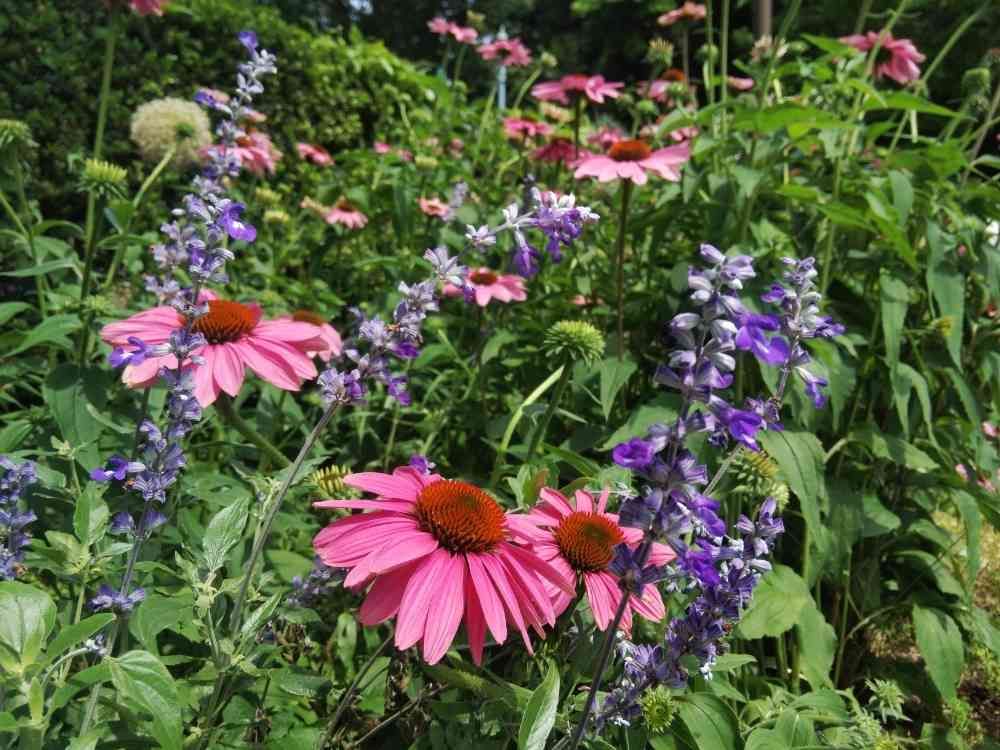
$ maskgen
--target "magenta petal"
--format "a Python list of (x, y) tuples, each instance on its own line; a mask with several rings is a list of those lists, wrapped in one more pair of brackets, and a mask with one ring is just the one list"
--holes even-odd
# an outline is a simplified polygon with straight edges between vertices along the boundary
[(358, 619), (364, 626), (373, 626), (385, 621), (394, 616), (398, 613), (403, 594), (410, 579), (420, 563), (415, 562), (378, 577), (369, 591), (360, 609)]
[(479, 602), (475, 585), (470, 575), (466, 575), (464, 583), (465, 587), (465, 624), (468, 641), (473, 661), (477, 666), (481, 665), (486, 631), (486, 624), (483, 612)]
[(465, 589), (465, 562), (463, 557), (459, 555), (445, 554), (442, 565), (437, 569), (434, 584), (435, 593), (433, 609), (429, 611), (424, 631), (423, 646), (423, 658), (429, 664), (435, 664), (444, 656), (454, 639), (462, 619), (465, 607), (464, 597)]
[(466, 556), (468, 567), (468, 582), (475, 590), (477, 599), (487, 626), (495, 641), (499, 644), (503, 643), (507, 637), (507, 622), (503, 604), (480, 556), (475, 554), (470, 554)]
[(430, 608), (436, 605), (436, 599), (440, 594), (438, 588), (442, 574), (451, 554), (440, 548), (425, 558), (408, 582), (401, 601), (395, 635), (395, 646), (402, 650), (412, 646), (423, 638)]
[(417, 529), (407, 534), (396, 534), (373, 554), (368, 566), (372, 573), (380, 575), (434, 552), (439, 546), (437, 541), (432, 535)]
[(382, 497), (415, 502), (419, 491), (415, 487), (411, 478), (391, 475), (378, 472), (361, 472), (347, 475), (343, 480), (345, 484), (363, 491), (372, 493)]

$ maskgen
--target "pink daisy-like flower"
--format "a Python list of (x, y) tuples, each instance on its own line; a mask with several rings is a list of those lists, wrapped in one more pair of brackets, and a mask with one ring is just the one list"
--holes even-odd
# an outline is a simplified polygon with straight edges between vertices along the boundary
[(570, 104), (570, 96), (584, 96), (596, 103), (603, 103), (605, 98), (616, 98), (621, 94), (620, 89), (624, 88), (624, 83), (606, 81), (602, 75), (588, 76), (581, 74), (569, 74), (556, 81), (543, 82), (532, 87), (532, 96), (542, 101), (555, 101), (565, 104)]
[[(473, 292), (475, 302), (481, 307), (485, 307), (494, 299), (504, 303), (525, 301), (527, 297), (524, 278), (520, 276), (511, 274), (499, 274), (485, 267), (481, 267), (470, 272), (467, 281)], [(446, 296), (453, 297), (463, 296), (463, 289), (451, 284), (446, 284), (441, 292)]]
[(268, 120), (267, 115), (255, 109), (247, 108), (243, 114), (243, 122), (251, 124), (259, 124)]
[[(519, 538), (564, 576), (573, 580), (582, 579), (595, 623), (600, 630), (607, 629), (621, 601), (622, 591), (618, 584), (618, 577), (607, 568), (613, 559), (615, 546), (624, 542), (634, 550), (642, 541), (642, 530), (620, 526), (617, 514), (607, 512), (608, 491), (604, 491), (596, 501), (586, 491), (578, 490), (572, 503), (556, 489), (544, 488), (539, 493), (540, 501), (525, 517), (534, 525), (533, 533)], [(659, 589), (654, 585), (645, 585), (642, 596), (630, 595), (619, 628), (627, 634), (631, 632), (633, 611), (652, 621), (662, 620), (666, 613)], [(654, 543), (649, 558), (649, 564), (664, 565), (675, 558), (673, 551), (665, 545)], [(559, 615), (570, 605), (574, 597), (555, 587), (550, 587), (554, 608)], [(523, 532), (523, 525), (517, 531)]]
[(503, 119), (503, 127), (506, 137), (517, 140), (525, 140), (542, 136), (547, 136), (553, 132), (552, 126), (547, 123), (541, 122), (525, 118), (507, 117)]
[(902, 86), (920, 78), (920, 70), (917, 64), (927, 59), (917, 49), (911, 39), (896, 39), (888, 30), (880, 33), (870, 31), (865, 34), (842, 37), (840, 41), (861, 51), (866, 53), (879, 44), (875, 72), (876, 78), (889, 77)]
[(428, 216), (444, 217), (448, 214), (449, 210), (448, 204), (437, 198), (428, 198), (418, 197), (418, 203), (421, 211)]
[(319, 166), (328, 166), (333, 164), (333, 159), (327, 150), (321, 146), (300, 142), (295, 145), (300, 158), (310, 161)]
[(387, 154), (391, 152), (392, 148), (389, 144), (384, 142), (376, 141), (373, 146), (373, 150), (378, 154), (382, 155)]
[(341, 197), (336, 203), (323, 217), (328, 224), (341, 224), (350, 229), (359, 229), (364, 227), (368, 221), (367, 217), (345, 198)]
[(339, 356), (343, 350), (343, 343), (339, 332), (322, 316), (309, 310), (298, 310), (289, 315), (280, 317), (276, 320), (287, 320), (312, 324), (319, 329), (319, 336), (325, 344), (324, 348), (306, 352), (308, 356), (318, 357), (324, 362), (328, 362), (335, 356)]
[(736, 91), (744, 92), (753, 89), (754, 85), (754, 79), (734, 76), (727, 76), (727, 83), (730, 88)]
[(621, 129), (614, 127), (604, 127), (587, 137), (587, 142), (599, 146), (602, 151), (606, 151), (612, 147), (615, 143), (625, 139), (625, 134)]
[[(235, 146), (228, 151), (239, 160), (240, 166), (259, 176), (274, 173), (277, 161), (282, 158), (282, 153), (274, 147), (269, 137), (263, 132), (252, 130), (237, 139)], [(202, 152), (206, 157), (214, 151), (219, 152), (224, 148), (218, 144), (205, 147)]]
[(163, 10), (166, 6), (169, 0), (131, 0), (130, 5), (131, 9), (139, 15), (144, 16), (152, 15), (163, 16)]
[(706, 16), (706, 8), (704, 5), (686, 1), (681, 7), (669, 12), (665, 13), (658, 17), (657, 23), (662, 26), (670, 26), (680, 22), (688, 22), (704, 20)]
[(684, 143), (652, 151), (642, 140), (625, 140), (614, 144), (606, 154), (589, 155), (583, 159), (577, 167), (574, 176), (578, 179), (589, 176), (596, 177), (601, 183), (619, 179), (628, 179), (641, 186), (647, 182), (646, 172), (650, 171), (669, 181), (680, 181), (680, 168), (690, 157), (690, 144)]
[[(193, 352), (204, 359), (204, 363), (194, 367), (195, 396), (202, 406), (211, 405), (222, 391), (235, 397), (243, 385), (246, 367), (268, 382), (283, 390), (298, 391), (303, 381), (317, 377), (317, 371), (308, 353), (329, 351), (318, 327), (310, 323), (285, 320), (264, 320), (259, 305), (218, 299), (215, 294), (207, 291), (201, 294), (209, 309), (208, 313), (195, 321), (193, 331), (203, 334), (209, 343)], [(160, 306), (107, 325), (101, 331), (101, 338), (108, 344), (131, 352), (136, 348), (128, 341), (131, 336), (150, 346), (166, 343), (173, 332), (184, 327), (185, 319), (172, 307)], [(146, 358), (140, 365), (125, 366), (121, 380), (130, 387), (141, 388), (152, 386), (161, 367), (176, 368), (177, 362), (173, 355)]]
[(443, 36), (449, 33), (452, 24), (444, 18), (440, 16), (438, 16), (427, 22), (427, 27), (432, 33)]
[(506, 513), (488, 493), (473, 485), (402, 467), (389, 474), (371, 472), (347, 475), (344, 484), (377, 495), (376, 500), (333, 500), (316, 502), (315, 507), (373, 511), (336, 520), (316, 535), (313, 548), (326, 565), (350, 570), (343, 584), (355, 591), (369, 590), (359, 612), (359, 622), (370, 627), (396, 617), (395, 646), (404, 650), (421, 642), (423, 660), (433, 665), (446, 654), (463, 619), (473, 662), (481, 664), (487, 629), (499, 645), (507, 639), (509, 623), (519, 631), (530, 653), (529, 627), (544, 639), (544, 625), (554, 625), (556, 616), (547, 584), (572, 595), (573, 583), (532, 552), (512, 541), (513, 533), (530, 533), (532, 527), (522, 517)]
[(956, 464), (954, 468), (957, 475), (964, 481), (969, 481), (969, 473), (964, 464)]
[(518, 38), (499, 40), (479, 46), (477, 50), (484, 61), (496, 59), (502, 54), (507, 55), (499, 61), (502, 65), (514, 67), (530, 65), (532, 60), (530, 51)]
[(478, 31), (471, 27), (463, 27), (453, 23), (450, 27), (448, 31), (454, 39), (460, 43), (467, 44), (474, 44), (478, 37)]

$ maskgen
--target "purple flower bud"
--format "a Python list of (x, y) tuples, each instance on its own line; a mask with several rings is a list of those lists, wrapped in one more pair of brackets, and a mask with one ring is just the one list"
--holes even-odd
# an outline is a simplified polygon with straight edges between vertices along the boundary
[(614, 462), (620, 466), (631, 469), (643, 470), (651, 464), (655, 455), (653, 445), (640, 438), (633, 438), (628, 441), (617, 445), (613, 450), (612, 457)]

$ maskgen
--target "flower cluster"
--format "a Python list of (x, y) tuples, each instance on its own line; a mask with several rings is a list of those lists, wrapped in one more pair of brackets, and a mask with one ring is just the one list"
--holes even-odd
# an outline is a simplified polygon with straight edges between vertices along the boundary
[(340, 568), (333, 568), (326, 565), (319, 556), (315, 556), (313, 567), (306, 577), (296, 576), (292, 579), (292, 591), (285, 600), (286, 607), (295, 608), (309, 608), (313, 606), (336, 586), (342, 583), (347, 573), (346, 569)]
[(35, 464), (29, 461), (16, 463), (6, 456), (0, 455), (0, 580), (12, 580), (16, 578), (18, 570), (24, 556), (24, 550), (30, 543), (30, 539), (23, 529), (37, 519), (33, 511), (19, 509), (19, 502), (29, 486), (38, 480)]
[(408, 360), (416, 358), (420, 352), (422, 325), (429, 313), (439, 309), (437, 292), (440, 281), (465, 288), (467, 270), (442, 247), (426, 251), (424, 258), (432, 264), (434, 276), (411, 286), (402, 281), (397, 289), (403, 297), (393, 310), (392, 322), (388, 323), (377, 316), (369, 318), (356, 308), (352, 311), (357, 319), (357, 333), (355, 338), (346, 342), (340, 359), (348, 360), (350, 369), (339, 369), (333, 364), (318, 377), (324, 401), (329, 405), (360, 403), (367, 394), (366, 381), (380, 382), (386, 386), (388, 393), (402, 405), (411, 403), (406, 375), (392, 373), (391, 358)]
[(528, 241), (525, 231), (529, 229), (539, 230), (545, 237), (545, 250), (554, 262), (560, 262), (562, 258), (562, 249), (571, 245), (580, 235), (584, 226), (597, 221), (600, 217), (588, 207), (577, 204), (573, 194), (558, 196), (553, 192), (532, 188), (530, 192), (530, 208), (523, 214), (519, 205), (514, 203), (503, 210), (504, 222), (497, 228), (468, 226), (465, 237), (475, 248), (482, 249), (496, 244), (498, 235), (506, 231), (512, 232), (514, 239), (512, 262), (515, 269), (520, 275), (527, 277), (536, 275), (540, 269), (541, 252)]
[(815, 280), (818, 274), (814, 258), (808, 257), (802, 260), (783, 258), (782, 262), (786, 267), (783, 277), (787, 286), (775, 283), (762, 297), (763, 301), (779, 306), (781, 310), (780, 316), (769, 324), (773, 329), (779, 329), (784, 338), (775, 337), (770, 343), (769, 347), (783, 366), (777, 398), (782, 398), (789, 375), (793, 371), (802, 381), (808, 394), (817, 408), (821, 408), (827, 401), (822, 389), (828, 385), (827, 380), (811, 372), (807, 366), (812, 360), (803, 345), (803, 340), (815, 338), (833, 338), (844, 333), (845, 327), (828, 316), (821, 315), (819, 305), (823, 296), (815, 289)]

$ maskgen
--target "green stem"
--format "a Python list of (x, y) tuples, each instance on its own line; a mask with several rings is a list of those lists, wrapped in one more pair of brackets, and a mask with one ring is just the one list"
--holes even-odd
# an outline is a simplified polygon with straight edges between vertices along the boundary
[(977, 134), (975, 143), (969, 155), (968, 164), (963, 175), (962, 184), (964, 186), (968, 179), (974, 166), (974, 162), (992, 126), (992, 122), (1000, 105), (1000, 82), (998, 82), (993, 95), (987, 117), (985, 119)]
[[(93, 263), (96, 252), (97, 241), (95, 236), (97, 232), (98, 217), (103, 213), (104, 200), (91, 194), (88, 198), (88, 209), (85, 230), (85, 250), (83, 274), (80, 293), (81, 308), (85, 303), (90, 293)], [(78, 355), (79, 365), (84, 366), (89, 346), (89, 331), (94, 317), (92, 311), (85, 314), (78, 347)]]
[(788, 663), (786, 649), (786, 645), (784, 639), (784, 634), (780, 634), (776, 637), (777, 647), (777, 658), (781, 681), (784, 682), (787, 680), (788, 672)]
[(859, 11), (854, 28), (854, 34), (859, 34), (863, 31), (867, 17), (871, 9), (872, 4), (872, 0), (863, 0), (862, 4)]
[(847, 632), (848, 608), (849, 588), (851, 579), (850, 574), (852, 559), (849, 553), (847, 570), (845, 576), (845, 591), (838, 630), (837, 653), (834, 672), (833, 683), (835, 687), (839, 684), (842, 671), (843, 658), (846, 646)]
[(105, 46), (98, 109), (98, 116), (93, 151), (93, 159), (100, 159), (103, 152), (104, 133), (107, 119), (111, 81), (117, 39), (119, 31), (119, 25), (116, 21), (116, 17), (112, 14), (110, 26), (106, 31)]
[[(25, 226), (11, 204), (7, 200), (3, 193), (0, 191), (0, 203), (27, 244), (34, 263), (37, 265), (41, 262), (36, 253), (33, 235)], [(43, 318), (46, 316), (46, 307), (44, 297), (44, 289), (42, 281), (43, 277), (40, 275), (35, 277), (37, 300), (38, 300), (39, 310)]]
[[(723, 0), (722, 4), (720, 36), (720, 64), (721, 68), (720, 75), (720, 100), (724, 108), (724, 106), (727, 100), (728, 92), (728, 43), (730, 15), (730, 0)], [(724, 109), (721, 114), (722, 118), (722, 131), (724, 135), (727, 130), (727, 125), (725, 111)]]
[(280, 467), (288, 467), (290, 463), (286, 456), (279, 451), (274, 445), (258, 432), (238, 414), (230, 397), (221, 393), (215, 404), (217, 411), (224, 421), (257, 447)]
[(352, 699), (362, 680), (378, 659), (392, 644), (393, 636), (389, 635), (369, 658), (359, 671), (351, 683), (344, 692), (339, 699), (333, 715), (328, 724), (322, 738), (317, 747), (322, 748), (333, 734), (343, 713), (350, 705)]
[(616, 246), (616, 294), (617, 316), (617, 354), (619, 361), (623, 360), (624, 354), (624, 266), (625, 244), (629, 206), (632, 190), (632, 182), (626, 179), (622, 185), (622, 198)]
[(529, 464), (538, 447), (545, 435), (552, 418), (572, 376), (572, 362), (566, 361), (563, 367), (563, 371), (550, 400), (542, 420), (534, 432), (526, 457), (525, 462)]

